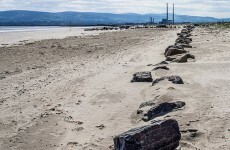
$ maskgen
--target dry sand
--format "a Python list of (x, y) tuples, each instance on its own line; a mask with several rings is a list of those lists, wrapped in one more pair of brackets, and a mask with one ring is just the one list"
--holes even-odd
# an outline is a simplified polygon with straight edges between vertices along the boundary
[[(182, 77), (185, 83), (184, 85), (175, 85), (170, 82), (164, 81), (154, 86), (149, 83), (130, 83), (133, 73), (140, 71), (151, 71), (154, 67), (147, 64), (155, 64), (165, 59), (163, 55), (164, 49), (169, 45), (173, 44), (176, 38), (176, 34), (180, 29), (147, 29), (129, 30), (82, 37), (71, 37), (63, 39), (44, 40), (22, 46), (17, 46), (5, 48), (0, 48), (0, 108), (1, 112), (0, 119), (0, 149), (6, 150), (10, 149), (27, 150), (36, 149), (79, 150), (83, 149), (104, 150), (113, 149), (113, 137), (132, 128), (146, 124), (139, 120), (135, 113), (142, 102), (152, 100), (159, 102), (181, 100), (186, 102), (186, 107), (159, 118), (173, 118), (178, 120), (182, 133), (181, 145), (183, 150), (191, 149), (212, 150), (230, 150), (230, 111), (229, 106), (230, 70), (229, 66), (230, 44), (230, 31), (224, 30), (214, 30), (202, 28), (197, 28), (193, 33), (193, 48), (188, 51), (196, 56), (196, 61), (183, 64), (169, 64), (170, 71), (157, 70), (152, 72), (154, 79), (166, 75), (178, 75)], [(196, 134), (191, 136), (189, 131), (197, 130)]]

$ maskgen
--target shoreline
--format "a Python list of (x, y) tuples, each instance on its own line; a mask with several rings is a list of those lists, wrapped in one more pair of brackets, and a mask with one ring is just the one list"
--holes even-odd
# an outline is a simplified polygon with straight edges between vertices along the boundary
[(23, 29), (18, 29), (13, 31), (9, 30), (10, 31), (3, 30), (5, 31), (0, 32), (1, 36), (0, 37), (0, 47), (4, 47), (6, 46), (8, 47), (13, 45), (17, 46), (19, 45), (23, 45), (27, 43), (30, 43), (41, 40), (56, 39), (61, 39), (66, 38), (72, 36), (79, 36), (96, 35), (101, 33), (105, 31), (85, 31), (83, 30), (91, 27), (41, 27), (28, 27), (32, 29), (28, 29), (28, 28), (21, 30)]

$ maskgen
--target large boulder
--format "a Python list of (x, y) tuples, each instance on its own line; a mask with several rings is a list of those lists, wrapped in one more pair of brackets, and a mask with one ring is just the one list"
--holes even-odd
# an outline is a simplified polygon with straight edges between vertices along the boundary
[(114, 149), (117, 150), (174, 150), (179, 146), (179, 142), (181, 138), (181, 135), (177, 121), (173, 119), (169, 119), (167, 120), (161, 121), (157, 121), (149, 125), (144, 126), (132, 129), (115, 137), (114, 140)]
[(179, 63), (183, 63), (188, 62), (188, 59), (195, 59), (195, 56), (191, 54), (188, 53), (183, 55), (170, 56), (166, 57), (166, 61), (170, 61)]
[(183, 47), (174, 45), (170, 45), (172, 46), (168, 46), (165, 50), (165, 54), (164, 52), (165, 57), (170, 56), (176, 55), (179, 54), (187, 53), (187, 51), (185, 51)]
[(175, 75), (171, 76), (167, 76), (159, 78), (153, 81), (152, 86), (153, 84), (153, 86), (161, 81), (166, 80), (170, 81), (174, 84), (184, 84), (184, 83), (181, 77), (177, 76), (178, 75)]
[(133, 75), (133, 80), (132, 78), (131, 82), (152, 82), (153, 81), (152, 77), (151, 72), (138, 72)]
[(151, 109), (147, 110), (147, 112), (143, 111), (142, 113), (139, 109), (138, 112), (140, 115), (140, 111), (143, 116), (143, 118), (141, 118), (145, 121), (148, 121), (160, 116), (162, 116), (168, 113), (173, 111), (174, 110), (181, 108), (184, 106), (185, 106), (185, 102), (179, 101), (175, 101), (177, 102), (167, 103), (169, 102), (162, 103), (158, 105), (153, 106)]

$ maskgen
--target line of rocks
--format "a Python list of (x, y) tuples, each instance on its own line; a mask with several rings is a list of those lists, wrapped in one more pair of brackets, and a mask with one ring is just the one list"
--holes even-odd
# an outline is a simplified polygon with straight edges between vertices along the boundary
[[(114, 146), (115, 150), (175, 150), (179, 146), (179, 142), (181, 138), (181, 135), (178, 123), (175, 119), (165, 119), (167, 120), (153, 121), (148, 125), (132, 129), (115, 137), (114, 140)], [(188, 59), (195, 59), (195, 56), (189, 53), (185, 48), (193, 48), (190, 44), (192, 42), (191, 33), (195, 26), (186, 26), (185, 29), (182, 29), (181, 33), (177, 33), (178, 37), (175, 42), (175, 44), (170, 46), (165, 49), (165, 53), (166, 61), (162, 61), (161, 63), (154, 65), (156, 66), (153, 71), (161, 69), (168, 70), (170, 69), (166, 66), (170, 60), (170, 62), (184, 63), (188, 61)], [(147, 122), (156, 118), (162, 116), (175, 110), (177, 110), (185, 106), (185, 102), (180, 101), (172, 102), (171, 103), (167, 102), (159, 104), (155, 104), (154, 102), (146, 102), (142, 103), (137, 111), (137, 114), (143, 116), (142, 119), (143, 121)], [(184, 84), (184, 83), (181, 77), (176, 75), (166, 76), (153, 80), (151, 72), (138, 72), (133, 75), (131, 82), (152, 82), (152, 86), (153, 86), (163, 80), (167, 80), (172, 82), (174, 84)]]

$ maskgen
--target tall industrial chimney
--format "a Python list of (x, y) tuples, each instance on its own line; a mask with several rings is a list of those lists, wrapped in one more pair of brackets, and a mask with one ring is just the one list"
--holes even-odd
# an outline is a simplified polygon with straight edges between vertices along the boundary
[(175, 22), (175, 17), (174, 6), (174, 2), (173, 4), (173, 25)]
[(169, 18), (168, 13), (168, 2), (167, 5), (167, 22)]

